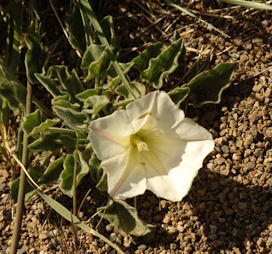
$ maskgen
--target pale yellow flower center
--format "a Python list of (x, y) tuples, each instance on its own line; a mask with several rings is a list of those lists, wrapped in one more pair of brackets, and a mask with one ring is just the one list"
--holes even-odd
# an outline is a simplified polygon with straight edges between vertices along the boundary
[(148, 151), (149, 151), (149, 149), (148, 144), (142, 139), (143, 138), (138, 136), (140, 135), (135, 134), (133, 135), (131, 135), (131, 144), (136, 147), (139, 152)]

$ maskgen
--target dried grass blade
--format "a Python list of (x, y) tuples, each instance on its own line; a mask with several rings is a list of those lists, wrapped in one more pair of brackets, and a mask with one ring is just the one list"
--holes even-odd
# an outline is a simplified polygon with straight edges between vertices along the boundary
[(230, 36), (225, 33), (214, 26), (206, 21), (200, 18), (191, 12), (184, 8), (183, 8), (169, 0), (164, 0), (167, 5), (168, 3), (168, 5), (173, 7), (190, 16), (197, 19), (199, 21), (205, 24), (209, 27), (213, 29), (221, 34), (226, 37), (230, 38)]
[(264, 3), (259, 3), (251, 1), (239, 0), (219, 0), (222, 2), (230, 4), (244, 6), (242, 7), (252, 8), (266, 10), (272, 10), (272, 6)]

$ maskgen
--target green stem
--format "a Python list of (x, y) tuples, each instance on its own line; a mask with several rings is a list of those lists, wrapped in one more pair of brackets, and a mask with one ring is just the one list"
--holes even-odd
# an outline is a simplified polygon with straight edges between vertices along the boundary
[[(23, 169), (21, 167), (20, 174), (20, 179), (18, 195), (17, 200), (17, 204), (15, 222), (14, 228), (11, 245), (10, 254), (16, 254), (19, 240), (23, 213), (24, 205), (25, 192), (25, 188), (26, 176)], [(32, 92), (32, 86), (28, 81), (27, 83), (27, 89), (26, 108), (25, 113), (26, 117), (30, 112), (31, 110)], [(28, 137), (26, 133), (24, 133), (23, 143), (23, 147), (22, 162), (25, 166), (27, 163), (28, 151), (27, 147), (28, 143)]]
[(74, 160), (74, 164), (73, 181), (73, 213), (76, 217), (77, 215), (77, 201), (76, 197), (77, 181), (76, 183), (77, 177), (77, 167), (78, 151), (79, 135), (78, 131), (77, 133), (76, 131), (76, 141), (75, 150), (73, 154)]
[[(77, 184), (76, 179), (77, 181), (77, 168), (78, 148), (78, 133), (76, 133), (77, 135), (76, 144), (76, 148), (73, 154), (74, 158), (74, 163), (73, 180), (73, 213), (76, 217), (77, 215), (77, 195), (76, 197)], [(72, 224), (74, 233), (75, 246), (76, 252), (77, 254), (77, 228), (75, 224)]]
[(74, 165), (73, 180), (73, 213), (76, 217), (77, 216), (76, 207), (77, 209), (76, 205), (77, 207), (76, 202), (76, 186), (77, 188), (76, 184), (77, 170), (77, 154), (75, 151), (74, 156)]

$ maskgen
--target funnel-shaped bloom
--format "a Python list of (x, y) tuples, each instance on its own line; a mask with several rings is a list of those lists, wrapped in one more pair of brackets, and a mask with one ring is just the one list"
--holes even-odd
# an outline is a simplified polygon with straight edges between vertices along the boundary
[(93, 121), (90, 126), (91, 130), (89, 136), (93, 149), (97, 156), (101, 161), (101, 166), (107, 171), (108, 191), (111, 196), (118, 199), (123, 199), (132, 197), (144, 193), (147, 188), (158, 196), (173, 201), (180, 201), (188, 192), (191, 186), (193, 180), (202, 164), (203, 160), (214, 148), (214, 142), (210, 133), (205, 129), (197, 124), (192, 120), (185, 117), (183, 111), (176, 107), (169, 96), (164, 92), (155, 91), (150, 93), (139, 99), (127, 105), (126, 110), (119, 110), (108, 116)]

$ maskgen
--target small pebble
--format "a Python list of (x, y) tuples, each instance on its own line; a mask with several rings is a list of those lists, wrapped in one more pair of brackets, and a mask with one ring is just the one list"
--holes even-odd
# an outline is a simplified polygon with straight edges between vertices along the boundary
[(109, 225), (105, 225), (107, 226), (105, 227), (107, 232), (109, 232), (113, 231), (114, 227), (112, 224), (107, 224)]
[(246, 165), (246, 169), (249, 170), (256, 168), (255, 167), (255, 162), (248, 162)]
[(137, 249), (140, 250), (144, 250), (148, 247), (144, 244), (142, 244), (138, 246)]
[(265, 135), (269, 138), (272, 138), (272, 127), (268, 127), (266, 130), (266, 131)]
[(115, 242), (117, 240), (117, 236), (114, 232), (112, 234), (111, 232), (109, 239), (111, 240), (109, 241)]
[(44, 232), (43, 232), (39, 234), (39, 238), (40, 240), (44, 240), (48, 238), (48, 234)]
[(228, 154), (229, 152), (229, 147), (226, 145), (225, 145), (221, 146), (221, 148), (222, 152)]

